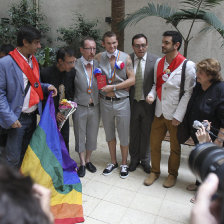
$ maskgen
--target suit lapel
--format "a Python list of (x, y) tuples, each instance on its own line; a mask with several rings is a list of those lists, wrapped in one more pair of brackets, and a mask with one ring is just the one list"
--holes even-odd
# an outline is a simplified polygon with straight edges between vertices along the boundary
[(178, 70), (180, 70), (182, 68), (183, 62), (172, 72), (167, 80), (168, 81), (174, 77)]

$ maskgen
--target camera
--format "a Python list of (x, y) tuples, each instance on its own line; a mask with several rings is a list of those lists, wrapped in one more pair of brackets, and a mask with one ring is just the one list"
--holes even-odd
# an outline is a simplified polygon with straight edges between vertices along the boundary
[(191, 170), (196, 177), (200, 182), (204, 181), (204, 180), (210, 172), (214, 173), (218, 176), (219, 180), (219, 184), (218, 193), (222, 195), (223, 195), (224, 191), (224, 148), (218, 146), (212, 143), (202, 143), (204, 144), (199, 144), (190, 152), (188, 163)]
[(193, 123), (192, 127), (196, 129), (202, 128), (203, 125), (205, 128), (206, 130), (209, 124), (207, 123), (209, 122), (202, 121), (204, 122), (201, 122), (197, 120), (196, 119)]

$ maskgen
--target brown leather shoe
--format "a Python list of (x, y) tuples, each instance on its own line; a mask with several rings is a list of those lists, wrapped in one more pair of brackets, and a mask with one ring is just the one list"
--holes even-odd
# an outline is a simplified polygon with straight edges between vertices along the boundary
[(144, 184), (144, 185), (148, 186), (152, 185), (155, 181), (157, 178), (158, 180), (159, 175), (151, 172), (148, 177), (148, 178), (145, 179)]
[(190, 184), (185, 188), (189, 191), (197, 191), (198, 187), (196, 184)]
[(176, 181), (177, 177), (173, 175), (170, 175), (170, 173), (165, 181), (164, 180), (163, 187), (168, 188), (169, 188), (173, 187), (176, 183)]

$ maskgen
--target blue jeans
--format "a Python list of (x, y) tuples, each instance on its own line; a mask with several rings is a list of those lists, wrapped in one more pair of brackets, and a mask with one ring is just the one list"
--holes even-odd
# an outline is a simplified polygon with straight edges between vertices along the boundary
[(27, 148), (31, 139), (33, 132), (35, 131), (37, 118), (36, 119), (36, 114), (28, 115), (21, 114), (19, 120), (22, 126), (21, 128), (12, 128), (8, 133), (6, 145), (5, 150), (5, 157), (8, 164), (13, 167), (18, 168), (19, 168), (21, 164)]

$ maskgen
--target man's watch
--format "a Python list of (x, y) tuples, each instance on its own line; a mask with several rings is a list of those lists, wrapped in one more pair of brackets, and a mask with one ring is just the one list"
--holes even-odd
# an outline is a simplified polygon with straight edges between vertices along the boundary
[(116, 85), (113, 86), (113, 90), (114, 92), (118, 89), (116, 89)]

